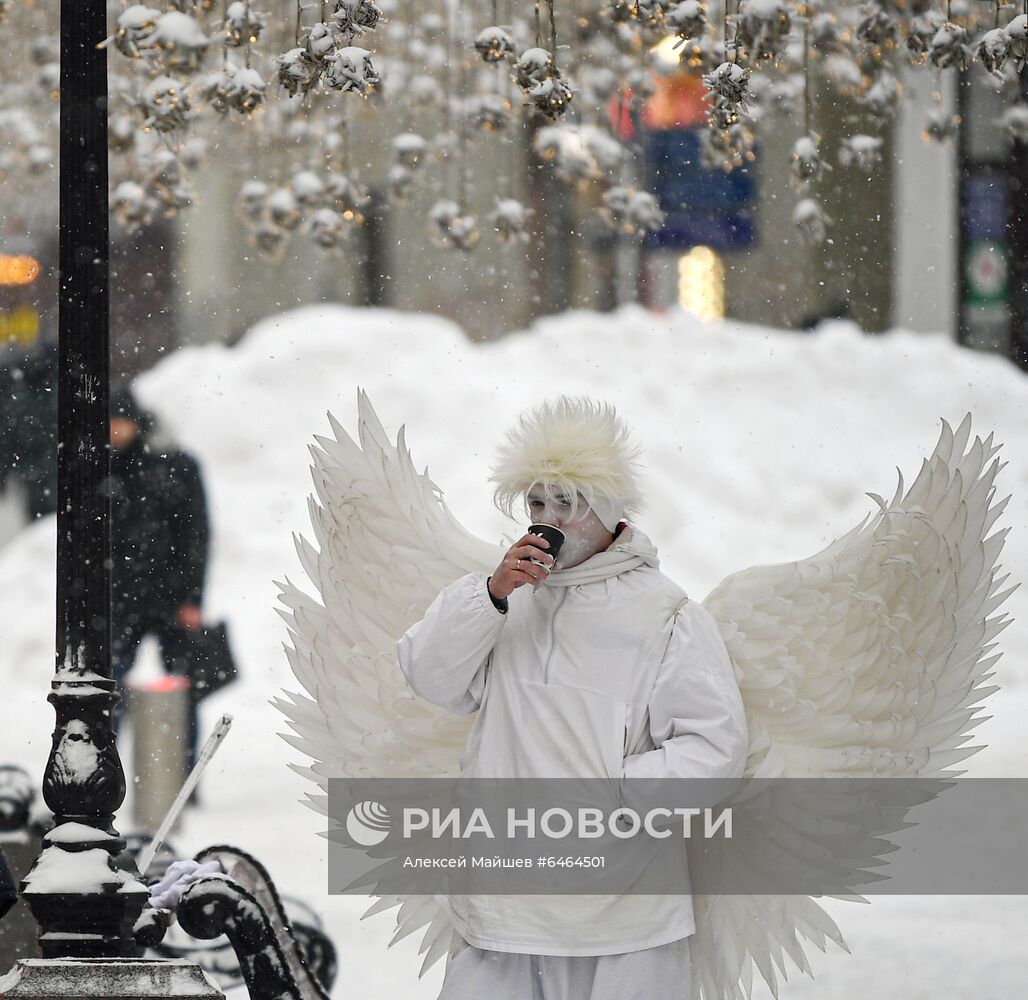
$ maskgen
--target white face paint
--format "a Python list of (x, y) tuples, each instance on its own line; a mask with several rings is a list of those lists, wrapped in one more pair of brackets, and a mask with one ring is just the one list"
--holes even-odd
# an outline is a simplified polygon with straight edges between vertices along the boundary
[(595, 554), (606, 549), (614, 539), (612, 533), (606, 529), (584, 498), (579, 493), (577, 508), (573, 517), (571, 499), (558, 492), (549, 491), (543, 486), (534, 486), (527, 495), (526, 504), (533, 523), (549, 524), (559, 528), (565, 533), (566, 537), (558, 555), (558, 569), (570, 568), (583, 562)]

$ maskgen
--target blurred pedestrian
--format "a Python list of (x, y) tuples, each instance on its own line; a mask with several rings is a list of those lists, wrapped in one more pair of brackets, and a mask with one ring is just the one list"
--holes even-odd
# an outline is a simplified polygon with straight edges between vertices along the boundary
[(3, 853), (0, 848), (0, 920), (12, 908), (17, 900), (17, 891), (14, 880)]
[(57, 505), (56, 486), (57, 468), (56, 447), (57, 425), (57, 343), (51, 339), (40, 339), (27, 350), (19, 345), (7, 346), (0, 357), (0, 491), (8, 485), (19, 486), (26, 517), (30, 520), (54, 513)]
[[(176, 645), (179, 630), (200, 630), (202, 622), (201, 609), (209, 544), (209, 528), (205, 495), (198, 463), (184, 451), (159, 448), (151, 442), (156, 420), (143, 408), (126, 386), (113, 391), (110, 408), (112, 536), (112, 663), (115, 680), (121, 683), (133, 664), (139, 645), (146, 635), (156, 636), (167, 668), (167, 649)], [(196, 702), (190, 699), (187, 768), (195, 762), (197, 739)]]

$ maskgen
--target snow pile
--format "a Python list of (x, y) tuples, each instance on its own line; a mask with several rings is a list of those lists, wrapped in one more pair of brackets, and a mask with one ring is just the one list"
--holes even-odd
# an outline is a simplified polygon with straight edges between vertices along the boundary
[[(213, 538), (206, 617), (228, 620), (243, 679), (210, 699), (205, 725), (230, 708), (236, 724), (201, 788), (206, 805), (173, 840), (185, 854), (215, 842), (235, 842), (264, 861), (283, 889), (321, 907), (339, 947), (349, 987), (361, 996), (434, 997), (440, 970), (418, 985), (413, 940), (402, 943), (403, 960), (380, 962), (392, 918), (357, 923), (364, 899), (327, 897), (318, 817), (296, 803), (307, 784), (285, 766), (299, 756), (273, 734), (286, 726), (267, 701), (282, 687), (296, 687), (281, 649), (286, 630), (275, 612), (277, 580), (287, 575), (308, 588), (292, 546), (291, 532), (309, 533), (307, 443), (327, 431), (326, 409), (354, 432), (357, 385), (366, 388), (390, 435), (407, 423), (407, 441), (419, 466), (427, 465), (454, 512), (470, 529), (493, 541), (519, 530), (492, 508), (486, 478), (499, 436), (521, 410), (556, 392), (585, 393), (614, 402), (646, 452), (647, 502), (639, 523), (660, 548), (664, 569), (698, 599), (734, 569), (810, 555), (876, 509), (864, 490), (892, 496), (898, 464), (909, 484), (937, 439), (940, 416), (955, 426), (969, 410), (977, 433), (995, 432), (1010, 466), (999, 476), (1000, 495), (1014, 494), (1000, 525), (1013, 525), (1002, 562), (1018, 576), (1028, 564), (1028, 542), (1018, 528), (1028, 520), (1028, 447), (1020, 434), (1028, 401), (1028, 380), (1004, 359), (960, 350), (943, 337), (903, 333), (868, 338), (846, 323), (808, 335), (733, 324), (706, 325), (679, 313), (657, 316), (632, 307), (608, 316), (576, 311), (490, 346), (471, 346), (451, 322), (428, 316), (324, 306), (300, 310), (260, 322), (236, 348), (215, 345), (176, 352), (140, 380), (137, 391), (175, 440), (201, 460), (212, 510)], [(53, 667), (53, 520), (32, 526), (0, 552), (0, 571), (8, 582), (0, 640), (6, 691), (0, 707), (0, 758), (42, 773), (54, 716), (45, 699)], [(1000, 944), (961, 950), (960, 942), (978, 918), (956, 899), (932, 901), (933, 930), (925, 930), (918, 900), (876, 899), (871, 907), (832, 906), (856, 953), (873, 948), (904, 956), (929, 942), (954, 958), (930, 970), (918, 962), (918, 989), (974, 982), (1003, 980)], [(1017, 592), (1007, 606), (1017, 620), (1001, 637), (1000, 693), (988, 703), (995, 718), (979, 731), (990, 747), (967, 762), (972, 774), (1028, 774), (1018, 715), (1028, 703), (1022, 652), (1028, 650), (1026, 592)], [(823, 997), (885, 992), (884, 966), (831, 958), (815, 985)], [(150, 649), (136, 671), (156, 670)], [(802, 982), (786, 996), (813, 996)]]

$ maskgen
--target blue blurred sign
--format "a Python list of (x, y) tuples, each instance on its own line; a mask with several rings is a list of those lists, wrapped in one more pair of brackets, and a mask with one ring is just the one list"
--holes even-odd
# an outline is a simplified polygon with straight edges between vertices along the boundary
[(969, 240), (1006, 240), (1009, 181), (1006, 173), (987, 166), (977, 170), (968, 178), (966, 187), (965, 218), (966, 235)]
[(963, 215), (964, 235), (963, 287), (965, 303), (1007, 305), (1008, 248), (1006, 239), (1009, 193), (1009, 180), (1005, 171), (995, 169), (988, 164), (972, 168), (965, 182)]
[(752, 245), (757, 237), (755, 215), (756, 186), (753, 163), (730, 172), (719, 169), (708, 169), (702, 166), (699, 130), (690, 128), (654, 130), (645, 133), (647, 172), (647, 189), (657, 197), (666, 215), (664, 228), (647, 236), (646, 245), (652, 248), (684, 248), (702, 245), (718, 250), (740, 249)]
[(965, 343), (1005, 351), (1009, 343), (1011, 318), (1009, 300), (1009, 248), (1007, 240), (1007, 224), (1010, 196), (1009, 177), (1005, 166), (989, 163), (970, 163), (965, 167), (966, 173), (961, 186), (963, 243), (963, 258), (961, 262), (961, 327)]

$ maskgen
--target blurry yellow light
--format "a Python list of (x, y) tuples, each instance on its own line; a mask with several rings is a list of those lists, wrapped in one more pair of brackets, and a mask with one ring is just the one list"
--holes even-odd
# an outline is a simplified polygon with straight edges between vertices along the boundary
[(678, 263), (678, 299), (680, 307), (706, 321), (723, 318), (725, 314), (725, 274), (723, 261), (715, 251), (705, 246), (698, 246), (681, 256)]
[(9, 313), (0, 311), (0, 345), (5, 341), (13, 340), (27, 346), (37, 339), (39, 332), (39, 316), (35, 309), (28, 306), (22, 306)]
[(10, 255), (0, 254), (0, 286), (21, 286), (31, 284), (38, 276), (40, 272), (40, 265), (38, 261), (29, 255)]
[(660, 62), (668, 66), (677, 66), (680, 62), (682, 40), (675, 35), (668, 35), (650, 49)]

